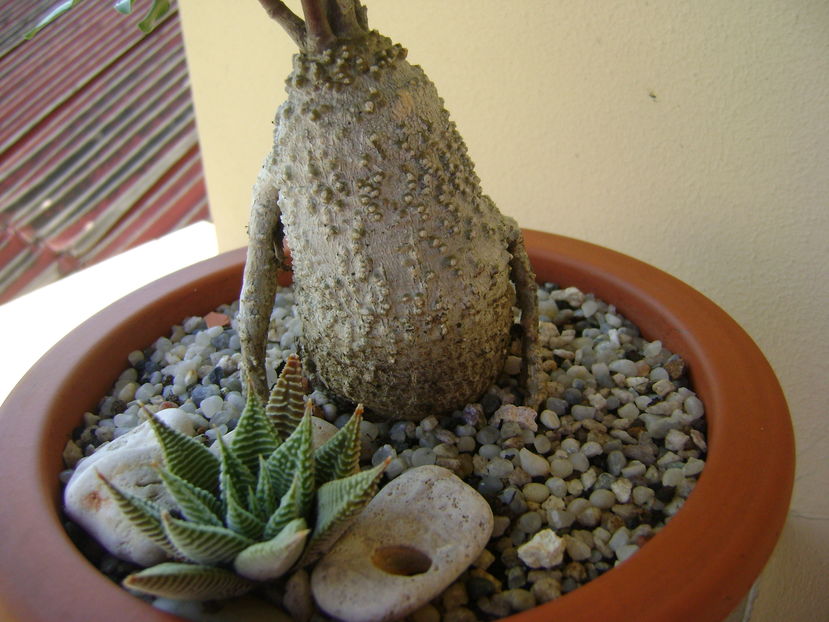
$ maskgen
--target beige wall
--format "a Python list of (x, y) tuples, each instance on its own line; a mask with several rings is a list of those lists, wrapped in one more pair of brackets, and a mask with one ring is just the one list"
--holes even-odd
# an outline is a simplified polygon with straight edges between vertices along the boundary
[[(829, 4), (824, 0), (670, 0), (649, 3), (635, 0), (408, 0), (368, 0), (371, 24), (405, 45), (433, 79), (466, 140), (485, 188), (502, 210), (526, 226), (589, 240), (637, 257), (675, 274), (722, 305), (758, 342), (782, 380), (795, 421), (799, 452), (799, 473), (790, 522), (780, 549), (768, 568), (751, 620), (757, 621), (829, 619), (829, 599), (824, 588), (798, 597), (796, 579), (816, 587), (809, 573), (829, 574), (829, 459), (829, 384), (825, 367), (829, 352), (829, 73)], [(243, 245), (250, 190), (260, 163), (269, 148), (271, 119), (282, 97), (282, 83), (290, 68), (291, 43), (253, 0), (180, 0), (210, 201), (222, 248)], [(231, 4), (238, 14), (222, 13)]]

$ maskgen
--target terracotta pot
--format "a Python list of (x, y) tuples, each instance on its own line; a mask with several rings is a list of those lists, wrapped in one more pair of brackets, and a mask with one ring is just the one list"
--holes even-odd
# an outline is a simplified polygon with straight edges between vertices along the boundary
[[(651, 339), (657, 338), (689, 363), (693, 384), (707, 407), (709, 451), (705, 471), (683, 508), (658, 535), (627, 562), (560, 599), (510, 618), (516, 622), (536, 620), (672, 622), (723, 620), (741, 600), (767, 560), (783, 526), (793, 485), (794, 445), (788, 410), (776, 377), (755, 344), (735, 322), (705, 297), (671, 276), (627, 256), (583, 242), (529, 230), (524, 235), (539, 280), (577, 286), (612, 303)], [(151, 607), (110, 582), (89, 563), (69, 540), (61, 524), (58, 477), (63, 446), (85, 411), (94, 408), (125, 366), (128, 352), (145, 347), (186, 316), (203, 314), (238, 297), (244, 255), (236, 250), (177, 272), (123, 298), (73, 331), (44, 356), (21, 381), (0, 410), (3, 427), (0, 442), (0, 529), (3, 539), (0, 561), (0, 620), (82, 622), (113, 619), (146, 622), (178, 619)]]

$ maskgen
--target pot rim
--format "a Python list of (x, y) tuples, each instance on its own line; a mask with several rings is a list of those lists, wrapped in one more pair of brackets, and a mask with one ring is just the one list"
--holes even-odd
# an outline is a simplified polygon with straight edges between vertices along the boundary
[[(704, 472), (680, 512), (642, 549), (621, 565), (563, 597), (509, 618), (513, 622), (560, 618), (570, 621), (628, 620), (633, 610), (639, 622), (722, 620), (736, 607), (766, 563), (785, 522), (794, 479), (794, 439), (787, 405), (774, 372), (754, 342), (724, 311), (691, 287), (662, 271), (626, 255), (576, 239), (525, 229), (524, 238), (535, 272), (562, 285), (574, 285), (610, 303), (641, 329), (645, 337), (659, 340), (688, 363), (694, 388), (705, 404), (708, 427), (708, 453)], [(238, 297), (245, 249), (237, 249), (175, 272), (122, 298), (74, 329), (36, 363), (0, 407), (0, 421), (19, 419), (0, 436), (0, 498), (0, 533), (7, 534), (0, 566), (0, 619), (40, 621), (85, 622), (117, 609), (120, 620), (160, 622), (180, 619), (149, 606), (109, 581), (81, 555), (62, 527), (58, 509), (61, 454), (71, 429), (110, 387), (125, 366), (127, 352), (145, 347), (188, 315), (202, 315)], [(107, 370), (97, 378), (89, 378), (89, 367)], [(95, 599), (78, 598), (92, 588)]]

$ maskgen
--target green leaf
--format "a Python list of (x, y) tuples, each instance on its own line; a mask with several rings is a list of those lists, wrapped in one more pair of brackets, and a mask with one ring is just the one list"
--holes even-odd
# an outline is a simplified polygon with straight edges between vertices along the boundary
[(158, 24), (162, 22), (170, 10), (170, 4), (168, 0), (153, 0), (153, 3), (150, 9), (143, 19), (138, 25), (142, 32), (147, 33), (151, 32)]
[(226, 518), (227, 527), (234, 531), (253, 540), (258, 540), (262, 535), (264, 529), (265, 523), (243, 505), (236, 494), (231, 494), (228, 499)]
[(307, 404), (305, 414), (302, 420), (285, 442), (276, 449), (268, 458), (265, 463), (276, 492), (280, 496), (284, 494), (293, 483), (295, 471), (299, 471), (301, 481), (299, 489), (300, 500), (303, 514), (309, 509), (315, 488), (315, 484), (313, 450), (312, 417), (313, 406), (309, 399)]
[(306, 540), (310, 531), (304, 519), (298, 518), (286, 525), (277, 536), (264, 542), (257, 543), (240, 552), (234, 561), (234, 568), (239, 575), (258, 581), (268, 581), (276, 579), (283, 575), (296, 563), (303, 551)]
[(359, 463), (361, 450), (360, 431), (363, 409), (362, 405), (358, 405), (349, 421), (340, 429), (324, 444), (314, 452), (316, 481), (318, 487), (329, 481), (349, 476), (359, 471)]
[(219, 526), (223, 525), (221, 518), (221, 505), (213, 494), (195, 486), (164, 469), (158, 469), (159, 474), (167, 490), (175, 500), (183, 515), (190, 521)]
[(221, 500), (224, 510), (227, 511), (230, 496), (234, 495), (237, 501), (243, 498), (242, 494), (250, 488), (255, 487), (256, 481), (254, 477), (247, 468), (228, 447), (221, 436), (216, 435), (220, 450), (220, 490)]
[(297, 475), (288, 490), (282, 497), (279, 506), (269, 518), (265, 526), (263, 537), (269, 539), (274, 537), (289, 523), (294, 520), (303, 516), (300, 500), (299, 489), (301, 483)]
[(279, 438), (286, 439), (294, 430), (301, 421), (305, 410), (305, 402), (300, 359), (296, 354), (289, 355), (277, 381), (271, 391), (266, 409), (266, 413), (276, 428)]
[(175, 475), (200, 488), (212, 493), (216, 491), (220, 472), (219, 461), (211, 451), (196, 439), (171, 428), (152, 414), (148, 419), (162, 448), (166, 468)]
[(128, 589), (150, 595), (166, 598), (193, 600), (209, 600), (229, 598), (241, 595), (253, 589), (256, 584), (228, 570), (211, 566), (165, 562), (130, 575), (124, 579), (123, 584)]
[(255, 494), (256, 495), (257, 507), (265, 518), (269, 517), (275, 511), (278, 506), (278, 495), (271, 479), (269, 470), (265, 465), (265, 460), (261, 455), (259, 459), (260, 463), (257, 484)]
[(30, 40), (40, 32), (44, 28), (56, 20), (61, 16), (79, 4), (80, 4), (81, 0), (67, 0), (55, 6), (35, 24), (33, 28), (24, 34), (24, 38)]
[(118, 0), (114, 3), (113, 8), (120, 13), (126, 15), (130, 14), (132, 11), (133, 0)]
[(161, 509), (155, 504), (128, 492), (122, 490), (113, 484), (102, 474), (96, 471), (98, 477), (109, 491), (120, 510), (130, 522), (134, 526), (149, 539), (169, 554), (174, 556), (178, 555), (174, 546), (168, 539), (161, 523)]
[(161, 516), (162, 523), (167, 537), (184, 558), (199, 564), (217, 564), (229, 562), (242, 550), (255, 542), (227, 528), (211, 525), (204, 525), (174, 518), (167, 512), (163, 512)]
[(324, 484), (317, 492), (317, 519), (311, 539), (300, 562), (301, 567), (316, 561), (328, 551), (345, 531), (377, 492), (377, 487), (390, 460), (386, 461), (369, 470)]
[(317, 493), (316, 522), (311, 540), (300, 563), (303, 566), (314, 562), (327, 552), (344, 532), (376, 493), (380, 479), (390, 460), (387, 460), (373, 468), (342, 479), (334, 480), (323, 485)]
[(250, 472), (255, 474), (259, 471), (259, 456), (267, 457), (276, 449), (279, 443), (276, 431), (266, 415), (265, 410), (255, 390), (249, 387), (247, 393), (247, 401), (234, 432), (231, 448), (234, 453), (245, 465)]

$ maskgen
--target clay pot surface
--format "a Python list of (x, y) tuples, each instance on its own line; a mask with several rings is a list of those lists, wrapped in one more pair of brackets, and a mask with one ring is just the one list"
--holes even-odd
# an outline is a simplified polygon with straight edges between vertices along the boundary
[[(704, 472), (685, 505), (651, 541), (626, 562), (564, 597), (509, 618), (513, 622), (552, 620), (582, 621), (699, 622), (722, 620), (738, 605), (771, 553), (785, 521), (794, 478), (794, 440), (787, 406), (775, 375), (756, 345), (726, 313), (695, 290), (660, 270), (617, 252), (562, 236), (526, 230), (525, 241), (538, 280), (576, 286), (613, 304), (651, 339), (658, 339), (688, 362), (694, 388), (706, 406), (709, 451)], [(0, 535), (0, 620), (36, 622), (84, 622), (117, 618), (121, 622), (169, 622), (179, 619), (155, 609), (113, 584), (84, 558), (65, 534), (59, 510), (63, 447), (86, 410), (92, 410), (126, 366), (129, 351), (145, 348), (188, 316), (202, 315), (239, 296), (245, 251), (239, 249), (186, 268), (134, 292), (94, 316), (60, 341), (31, 369), (0, 408)]]

